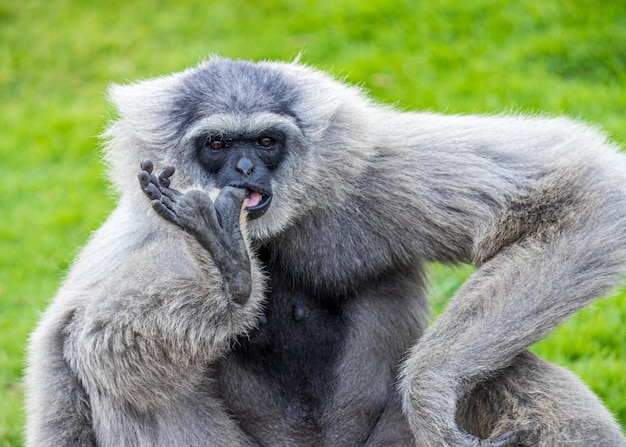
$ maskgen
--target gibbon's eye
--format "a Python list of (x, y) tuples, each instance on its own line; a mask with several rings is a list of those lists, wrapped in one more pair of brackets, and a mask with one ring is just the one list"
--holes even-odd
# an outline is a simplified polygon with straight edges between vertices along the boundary
[(268, 149), (272, 148), (273, 147), (275, 143), (275, 139), (266, 136), (262, 136), (257, 140), (257, 144), (262, 147)]
[(217, 151), (224, 149), (227, 147), (226, 143), (221, 136), (208, 136), (205, 141), (205, 147)]

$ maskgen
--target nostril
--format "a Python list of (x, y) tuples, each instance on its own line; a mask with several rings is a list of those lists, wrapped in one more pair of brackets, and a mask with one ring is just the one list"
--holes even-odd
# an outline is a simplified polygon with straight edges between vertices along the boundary
[(250, 159), (246, 157), (242, 157), (237, 161), (236, 166), (237, 171), (244, 175), (248, 175), (253, 172), (254, 168), (254, 164)]

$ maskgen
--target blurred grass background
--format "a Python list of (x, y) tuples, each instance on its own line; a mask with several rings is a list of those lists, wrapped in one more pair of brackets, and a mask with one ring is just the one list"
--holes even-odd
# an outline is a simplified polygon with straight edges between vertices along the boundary
[[(303, 60), (366, 87), (376, 99), (410, 109), (426, 109), (453, 113), (502, 112), (569, 114), (604, 128), (622, 146), (626, 137), (626, 2), (585, 0), (458, 1), (340, 0), (300, 1), (275, 0), (181, 1), (138, 1), (0, 0), (0, 446), (21, 446), (23, 419), (21, 384), (26, 340), (77, 251), (115, 205), (100, 164), (98, 137), (113, 113), (105, 98), (106, 86), (181, 70), (214, 53), (241, 58), (290, 60), (303, 51)], [(546, 358), (576, 371), (599, 395), (624, 424), (626, 418), (626, 294), (618, 294), (579, 313), (533, 350)], [(437, 312), (471, 269), (433, 266), (431, 294)]]

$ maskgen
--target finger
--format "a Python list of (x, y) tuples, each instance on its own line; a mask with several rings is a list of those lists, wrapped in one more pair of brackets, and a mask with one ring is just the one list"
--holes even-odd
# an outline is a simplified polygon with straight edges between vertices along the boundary
[(215, 201), (215, 208), (222, 226), (227, 232), (232, 233), (239, 229), (239, 219), (243, 203), (245, 199), (245, 189), (230, 187), (226, 187), (221, 190)]
[(157, 200), (153, 200), (151, 203), (153, 208), (158, 215), (167, 220), (174, 223), (182, 228), (182, 226), (178, 218), (175, 213), (164, 205), (161, 201)]
[(150, 175), (148, 171), (144, 170), (142, 170), (138, 175), (138, 179), (141, 187), (144, 189), (150, 184)]
[(176, 190), (172, 189), (168, 187), (161, 187), (160, 190), (164, 197), (168, 197), (172, 202), (176, 202), (178, 199), (182, 194), (182, 193)]
[(241, 210), (243, 203), (245, 199), (246, 191), (245, 189), (227, 186), (221, 189), (219, 194), (215, 200), (216, 208), (218, 203), (220, 204), (219, 209), (225, 211), (228, 209), (233, 211), (238, 215)]
[(142, 160), (140, 164), (141, 169), (148, 172), (149, 174), (152, 173), (153, 169), (153, 164), (151, 160)]
[(170, 186), (170, 179), (166, 177), (159, 175), (158, 179), (159, 183), (161, 186), (166, 188)]
[(172, 177), (176, 169), (172, 166), (166, 166), (159, 172), (158, 179), (161, 186), (168, 187), (170, 186), (170, 177)]
[(160, 188), (159, 180), (158, 179), (155, 175), (151, 173), (150, 176), (150, 182), (155, 185), (155, 186)]
[(165, 195), (160, 196), (160, 200), (163, 204), (166, 207), (171, 210), (175, 210), (174, 209), (176, 202), (172, 201), (170, 198)]
[(162, 195), (158, 188), (153, 183), (149, 183), (146, 187), (143, 188), (144, 193), (152, 200), (160, 200), (162, 199)]

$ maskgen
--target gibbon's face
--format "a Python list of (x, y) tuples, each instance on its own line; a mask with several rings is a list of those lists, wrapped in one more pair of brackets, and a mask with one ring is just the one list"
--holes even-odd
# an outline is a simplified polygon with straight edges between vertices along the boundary
[(285, 155), (286, 136), (279, 130), (269, 128), (251, 132), (239, 132), (211, 131), (197, 137), (195, 145), (199, 162), (215, 177), (216, 185), (220, 189), (226, 186), (231, 186), (245, 189), (248, 200), (247, 206), (248, 216), (250, 220), (258, 218), (265, 214), (271, 204), (273, 193), (271, 180)]
[(296, 101), (294, 87), (272, 70), (248, 63), (217, 59), (211, 61), (185, 79), (178, 88), (175, 108), (179, 117), (183, 115), (183, 123), (189, 123), (184, 130), (185, 152), (191, 152), (190, 163), (200, 167), (201, 173), (194, 177), (207, 179), (205, 183), (220, 189), (226, 186), (246, 189), (249, 227), (253, 233), (266, 233), (289, 220), (294, 204), (288, 205), (297, 193), (297, 187), (288, 192), (286, 185), (298, 182), (293, 177), (294, 162), (305, 166), (305, 135), (299, 125), (293, 106)]
[[(324, 75), (301, 65), (269, 62), (256, 63), (214, 57), (194, 68), (169, 76), (112, 89), (111, 96), (120, 111), (121, 119), (109, 129), (111, 159), (116, 165), (137, 164), (137, 159), (152, 159), (157, 167), (172, 165), (177, 169), (171, 186), (179, 189), (198, 188), (208, 191), (229, 186), (246, 189), (249, 235), (256, 239), (271, 237), (314, 209), (340, 199), (344, 186), (360, 167), (359, 160), (366, 152), (354, 145), (355, 137), (346, 134), (352, 131), (361, 132), (359, 126), (343, 122), (346, 116), (354, 117), (356, 113), (338, 113), (348, 98), (358, 97), (359, 93)], [(115, 155), (118, 148), (129, 153), (122, 156)]]
[(189, 74), (176, 90), (173, 108), (186, 125), (184, 139), (190, 143), (196, 161), (215, 186), (220, 189), (226, 186), (246, 189), (248, 220), (255, 220), (265, 215), (270, 208), (274, 197), (275, 187), (285, 173), (281, 168), (283, 161), (297, 149), (304, 136), (299, 126), (292, 106), (295, 101), (294, 87), (276, 72), (248, 62), (213, 59)]

